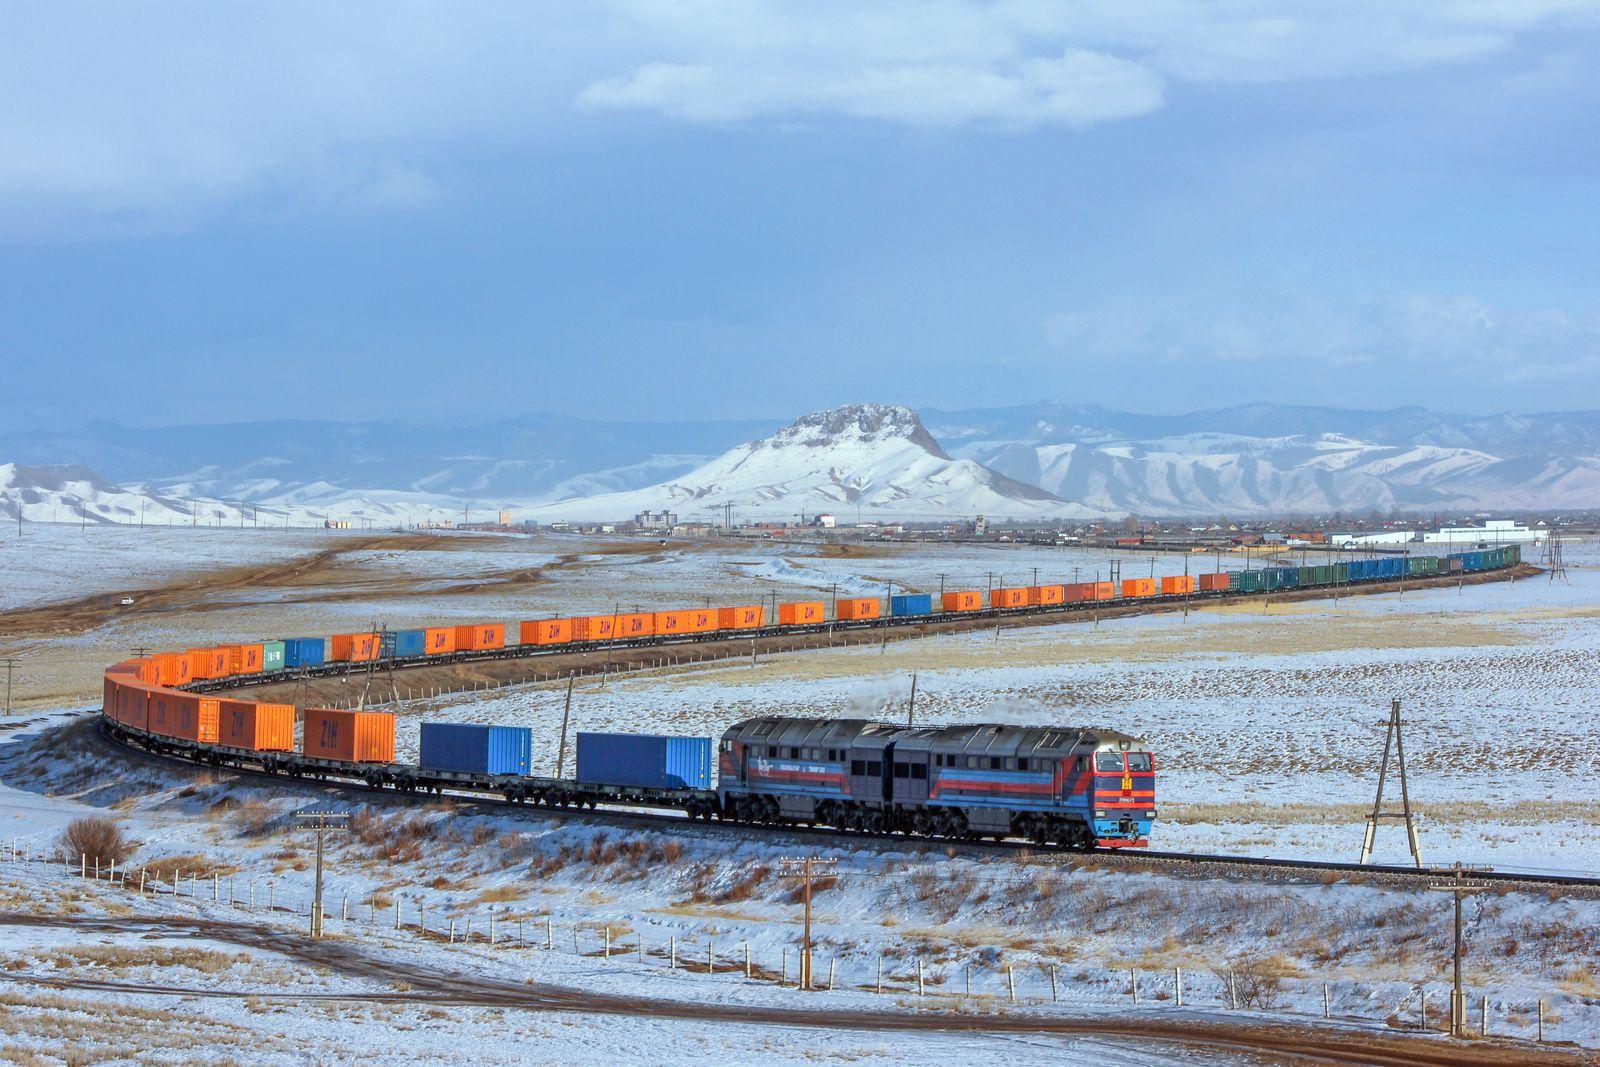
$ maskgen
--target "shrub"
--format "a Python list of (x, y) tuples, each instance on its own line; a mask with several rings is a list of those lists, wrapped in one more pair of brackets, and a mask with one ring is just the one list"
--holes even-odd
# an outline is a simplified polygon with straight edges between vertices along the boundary
[(61, 845), (68, 860), (75, 859), (85, 860), (91, 866), (106, 867), (113, 863), (123, 864), (133, 854), (134, 846), (123, 834), (120, 825), (115, 821), (101, 816), (90, 816), (77, 819), (70, 823), (63, 834)]

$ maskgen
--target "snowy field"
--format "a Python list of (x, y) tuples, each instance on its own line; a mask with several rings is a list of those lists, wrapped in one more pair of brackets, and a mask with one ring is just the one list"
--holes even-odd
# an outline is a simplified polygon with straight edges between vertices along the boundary
[(0, 529), (0, 611), (102, 593), (111, 595), (218, 568), (278, 562), (318, 551), (351, 532), (190, 527), (85, 526), (29, 522), (19, 532), (14, 524)]
[[(309, 835), (293, 827), (292, 812), (329, 806), (324, 790), (279, 783), (264, 789), (215, 772), (140, 761), (111, 779), (84, 746), (83, 719), (66, 714), (0, 726), (0, 895), (59, 925), (8, 929), (0, 944), (0, 967), (12, 977), (5, 1026), (23, 1041), (75, 1002), (110, 1024), (101, 1032), (171, 1050), (172, 1037), (251, 1062), (293, 1062), (307, 1040), (342, 1059), (399, 1050), (408, 1062), (445, 1062), (465, 1037), (487, 1062), (608, 1062), (621, 1058), (680, 1064), (711, 1055), (737, 1062), (910, 1062), (942, 1053), (995, 1061), (1115, 1064), (1272, 1062), (1157, 1043), (1035, 1034), (874, 1033), (795, 1027), (780, 1038), (736, 1020), (739, 1010), (949, 1012), (1008, 1025), (1031, 1020), (1309, 1022), (1322, 1015), (1324, 990), (1337, 1025), (1378, 1033), (1415, 1027), (1425, 991), (1438, 1021), (1448, 948), (1443, 899), (1425, 891), (1319, 879), (1284, 885), (1125, 873), (1050, 857), (1005, 856), (908, 844), (821, 848), (837, 864), (815, 890), (815, 975), (834, 989), (797, 1001), (799, 893), (777, 863), (801, 845), (696, 826), (672, 833), (445, 802), (372, 809), (357, 804), (350, 832), (330, 837), (325, 905), (330, 933), (381, 966), (381, 976), (329, 962), (309, 967), (233, 926), (303, 930), (312, 877)], [(1599, 1043), (1597, 902), (1513, 893), (1480, 898), (1469, 904), (1470, 997), (1489, 997), (1491, 1029), (1500, 1036), (1532, 1037), (1541, 998), (1552, 1038)], [(65, 863), (44, 864), (69, 821), (88, 813), (111, 814), (137, 843), (118, 869), (149, 878), (147, 895), (80, 880)], [(408, 1002), (434, 988), (420, 975), (465, 993), (486, 985), (558, 992), (571, 1013)], [(228, 928), (209, 932), (144, 924), (158, 916), (224, 920)], [(628, 998), (625, 1016), (582, 1009), (588, 998)], [(43, 990), (50, 979), (101, 983), (93, 991)], [(651, 1017), (709, 1010), (732, 1017), (677, 1019)], [(366, 1000), (321, 1007), (306, 995)], [(68, 925), (113, 918), (113, 927)], [(1181, 970), (1185, 1008), (1175, 1006)]]
[[(301, 906), (310, 890), (308, 841), (285, 814), (328, 801), (319, 790), (245, 786), (217, 772), (123, 763), (74, 730), (98, 689), (99, 668), (136, 644), (182, 647), (223, 639), (449, 619), (541, 617), (641, 604), (723, 603), (848, 595), (898, 588), (968, 587), (1094, 577), (1108, 562), (1071, 549), (959, 546), (828, 555), (794, 544), (681, 545), (455, 537), (402, 548), (352, 552), (295, 584), (201, 594), (195, 605), (110, 621), (67, 636), (34, 636), (23, 676), (31, 715), (0, 727), (0, 848), (51, 852), (68, 822), (87, 813), (111, 814), (137, 843), (125, 864), (216, 873), (219, 899), (147, 898), (66, 879), (60, 868), (0, 861), (0, 893), (57, 901), (64, 916), (127, 918), (126, 930), (11, 927), (0, 941), (0, 972), (14, 976), (0, 1049), (36, 1050), (94, 1012), (116, 1019), (96, 1040), (158, 1050), (156, 1062), (182, 1062), (188, 1048), (251, 1062), (303, 1062), (307, 1040), (343, 1060), (390, 1058), (398, 1031), (411, 1062), (447, 1062), (469, 1034), (484, 1062), (657, 1060), (922, 1062), (932, 1055), (1105, 1064), (1262, 1062), (1245, 1056), (1087, 1036), (853, 1032), (797, 1027), (752, 1038), (748, 1022), (676, 1017), (658, 1003), (738, 1009), (793, 1006), (798, 903), (775, 861), (801, 843), (753, 840), (698, 826), (668, 833), (446, 804), (367, 812), (330, 847), (332, 928), (389, 965), (652, 1003), (627, 1015), (430, 1004), (369, 975), (311, 970), (272, 947), (137, 925), (145, 916), (234, 917), (254, 898), (253, 922), (293, 929), (305, 919), (262, 905)], [(1285, 604), (1258, 601), (1191, 612), (925, 638), (583, 680), (575, 695), (574, 728), (710, 734), (747, 715), (777, 712), (905, 717), (912, 673), (918, 675), (917, 722), (989, 720), (1114, 726), (1147, 738), (1160, 754), (1158, 848), (1353, 859), (1373, 789), (1389, 700), (1400, 698), (1426, 860), (1548, 870), (1600, 867), (1600, 801), (1583, 786), (1599, 770), (1592, 663), (1600, 650), (1600, 548), (1569, 545), (1570, 583), (1539, 580)], [(1423, 988), (1437, 1020), (1446, 972), (1440, 897), (1356, 880), (1280, 885), (1122, 873), (1077, 863), (911, 845), (828, 849), (840, 869), (818, 893), (818, 978), (832, 965), (837, 986), (820, 1009), (976, 1012), (990, 1018), (1173, 1018), (1174, 968), (1184, 969), (1187, 1011), (1207, 1018), (1311, 1020), (1322, 1013), (1323, 982), (1341, 1024), (1387, 1033), (1416, 1020)], [(1499, 893), (1470, 904), (1471, 997), (1489, 996), (1494, 1030), (1528, 1038), (1540, 998), (1559, 1037), (1600, 1045), (1595, 901)], [(162, 542), (101, 561), (76, 529), (56, 529), (59, 551), (11, 556), (29, 607), (80, 588), (71, 561), (96, 585), (151, 584), (250, 561), (253, 531)], [(531, 725), (539, 771), (554, 768), (563, 687), (528, 685), (399, 705), (401, 758), (413, 755), (422, 719)], [(501, 936), (555, 934), (552, 950), (484, 943), (491, 912)], [(141, 989), (49, 990), (45, 980), (84, 975)], [(1380, 831), (1379, 859), (1406, 860), (1400, 829)], [(716, 953), (718, 974), (669, 967), (673, 945), (685, 962)], [(337, 542), (308, 537), (269, 560), (287, 562)], [(233, 992), (196, 1011), (189, 989)], [(448, 944), (450, 919), (474, 934), (470, 944)], [(1182, 571), (1183, 557), (1157, 558), (1155, 574)], [(305, 1005), (305, 994), (368, 997)], [(756, 977), (743, 980), (743, 945), (750, 945)], [(1240, 984), (1260, 993), (1234, 1010)], [(920, 959), (927, 996), (913, 993)], [(607, 926), (618, 955), (602, 955)]]

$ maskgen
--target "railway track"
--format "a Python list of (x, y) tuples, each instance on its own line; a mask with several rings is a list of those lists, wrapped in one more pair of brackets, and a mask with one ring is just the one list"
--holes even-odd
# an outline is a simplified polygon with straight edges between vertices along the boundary
[[(641, 810), (637, 803), (597, 804), (591, 808), (529, 808), (479, 790), (456, 788), (433, 793), (408, 793), (337, 775), (313, 779), (295, 778), (236, 763), (224, 763), (232, 772), (280, 785), (291, 783), (313, 790), (332, 787), (352, 796), (381, 798), (391, 803), (428, 804), (443, 796), (493, 812), (508, 810), (635, 829), (718, 836), (760, 834), (777, 839), (787, 837), (795, 841), (827, 841), (855, 847), (878, 844), (901, 851), (910, 848), (971, 855), (1007, 854), (1133, 871), (1151, 870), (1205, 877), (1258, 876), (1276, 881), (1334, 874), (1401, 886), (1436, 882), (1444, 869), (1288, 858), (1101, 848), (1087, 853), (1052, 845), (1040, 845), (1014, 840), (958, 840), (890, 833), (848, 832), (831, 827), (798, 825), (760, 826), (728, 821), (697, 821), (677, 809)], [(1509, 889), (1559, 888), (1580, 895), (1600, 894), (1600, 875), (1473, 869), (1472, 877)], [(128, 736), (113, 730), (103, 718), (101, 723), (108, 741), (147, 757), (192, 767), (194, 759), (146, 748)]]

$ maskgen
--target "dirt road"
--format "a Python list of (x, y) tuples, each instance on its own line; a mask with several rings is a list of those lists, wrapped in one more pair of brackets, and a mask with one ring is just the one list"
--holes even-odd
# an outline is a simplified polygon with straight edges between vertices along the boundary
[(1529, 1067), (1596, 1063), (1593, 1054), (1499, 1042), (1458, 1042), (1372, 1030), (1299, 1027), (1281, 1023), (1258, 1024), (1178, 1009), (1169, 1019), (1105, 1016), (1046, 1018), (1027, 1016), (970, 1016), (930, 1011), (807, 1010), (622, 996), (540, 984), (515, 984), (452, 971), (425, 971), (413, 963), (382, 958), (350, 940), (309, 941), (298, 934), (263, 925), (183, 917), (96, 917), (0, 913), (0, 927), (63, 928), (89, 933), (187, 935), (275, 953), (310, 967), (323, 967), (347, 977), (388, 983), (390, 991), (324, 995), (266, 990), (236, 991), (151, 983), (121, 983), (87, 977), (11, 977), (46, 987), (196, 997), (321, 999), (655, 1017), (748, 1025), (818, 1027), (858, 1031), (972, 1033), (1050, 1036), (1092, 1035), (1171, 1045), (1271, 1054), (1287, 1062), (1415, 1067)]

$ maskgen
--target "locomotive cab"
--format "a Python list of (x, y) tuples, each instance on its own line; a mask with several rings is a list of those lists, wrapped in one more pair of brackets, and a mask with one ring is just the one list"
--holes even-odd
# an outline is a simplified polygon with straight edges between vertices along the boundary
[(1155, 803), (1155, 756), (1143, 743), (1127, 737), (1101, 740), (1091, 754), (1081, 759), (1092, 763), (1092, 826), (1098, 843), (1105, 846), (1123, 846), (1145, 843), (1157, 814)]

